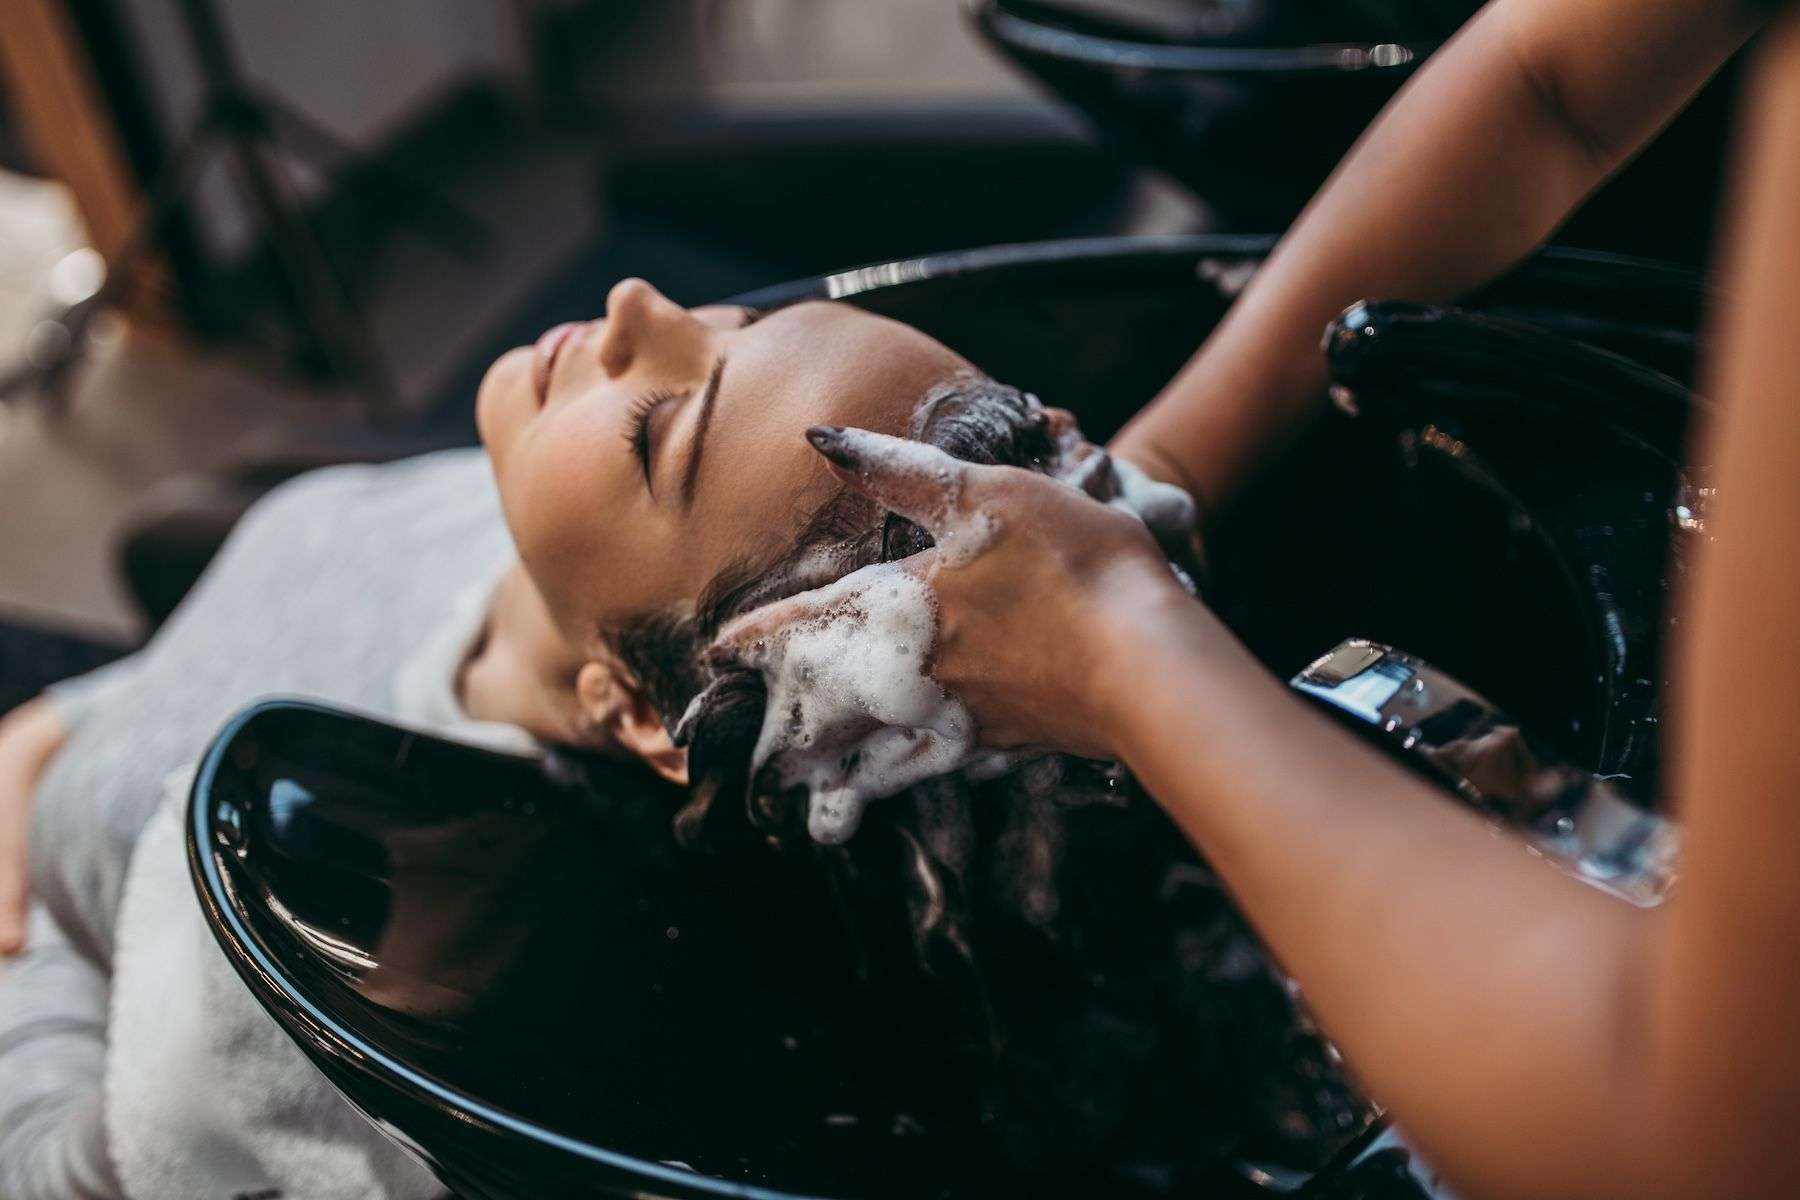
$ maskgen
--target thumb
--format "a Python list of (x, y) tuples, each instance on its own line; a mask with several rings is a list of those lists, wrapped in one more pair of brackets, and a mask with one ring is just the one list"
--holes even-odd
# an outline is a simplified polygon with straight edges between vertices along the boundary
[(741, 615), (721, 628), (706, 652), (707, 664), (717, 667), (735, 664), (752, 667), (761, 666), (769, 658), (769, 643), (780, 631), (829, 616), (837, 605), (836, 598), (826, 594), (827, 589), (818, 589), (771, 602)]
[(780, 634), (811, 622), (824, 622), (852, 612), (861, 606), (873, 572), (898, 569), (916, 577), (925, 577), (938, 552), (929, 548), (906, 559), (872, 565), (819, 588), (770, 602), (732, 619), (721, 628), (705, 653), (707, 665), (717, 668), (735, 665), (755, 668), (763, 666), (776, 655), (775, 642)]

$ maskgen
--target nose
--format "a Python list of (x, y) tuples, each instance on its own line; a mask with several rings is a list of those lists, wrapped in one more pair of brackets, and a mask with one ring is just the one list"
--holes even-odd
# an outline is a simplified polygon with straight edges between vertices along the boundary
[(603, 370), (609, 377), (617, 377), (629, 370), (637, 358), (649, 351), (678, 350), (703, 330), (697, 320), (643, 279), (629, 278), (614, 285), (609, 292), (606, 304), (606, 325), (599, 349), (599, 358)]

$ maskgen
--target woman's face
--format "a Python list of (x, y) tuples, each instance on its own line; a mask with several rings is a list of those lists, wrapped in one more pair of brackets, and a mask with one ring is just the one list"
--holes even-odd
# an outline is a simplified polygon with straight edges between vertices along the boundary
[(612, 288), (603, 319), (551, 329), (534, 347), (515, 348), (491, 367), (478, 392), (478, 420), (517, 549), (564, 633), (579, 646), (628, 617), (686, 608), (726, 566), (778, 553), (837, 487), (802, 435), (809, 425), (826, 423), (904, 434), (914, 408), (932, 386), (971, 368), (940, 343), (906, 326), (836, 303), (812, 301), (757, 318), (741, 307), (680, 308), (639, 279)]

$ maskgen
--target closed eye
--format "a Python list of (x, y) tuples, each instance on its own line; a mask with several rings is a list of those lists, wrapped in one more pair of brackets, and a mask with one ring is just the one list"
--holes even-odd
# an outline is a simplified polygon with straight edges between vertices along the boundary
[(647, 490), (653, 492), (650, 432), (652, 417), (662, 405), (681, 399), (681, 393), (658, 389), (648, 392), (634, 400), (628, 412), (625, 427), (625, 438), (639, 464)]

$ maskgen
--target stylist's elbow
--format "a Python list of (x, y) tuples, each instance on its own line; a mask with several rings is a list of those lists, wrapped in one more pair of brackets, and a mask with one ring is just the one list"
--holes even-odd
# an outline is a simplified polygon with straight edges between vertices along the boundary
[(1646, 5), (1637, 0), (1498, 0), (1487, 11), (1501, 26), (1496, 30), (1518, 71), (1523, 88), (1555, 142), (1538, 165), (1554, 182), (1560, 173), (1583, 194), (1624, 165), (1766, 21), (1777, 6), (1762, 0), (1716, 0)]

